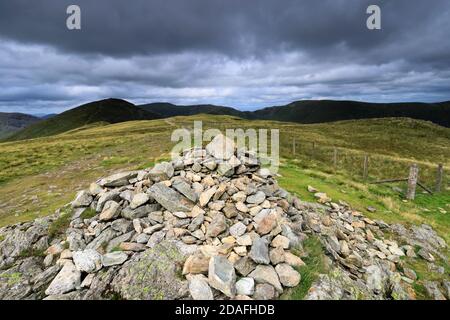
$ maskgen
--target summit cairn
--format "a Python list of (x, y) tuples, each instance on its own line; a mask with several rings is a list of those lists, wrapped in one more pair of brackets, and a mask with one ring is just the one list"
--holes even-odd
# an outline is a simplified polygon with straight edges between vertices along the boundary
[[(160, 163), (149, 169), (119, 173), (100, 179), (78, 194), (70, 206), (71, 217), (70, 224), (65, 233), (51, 238), (48, 231), (59, 215), (55, 215), (0, 229), (0, 257), (1, 277), (19, 273), (24, 277), (0, 284), (0, 299), (109, 299), (113, 297), (125, 299), (275, 299), (303, 282), (298, 269), (305, 265), (300, 256), (306, 255), (301, 243), (310, 236), (317, 237), (323, 245), (332, 272), (320, 275), (308, 292), (306, 299), (386, 299), (388, 293), (395, 293), (395, 298), (410, 299), (407, 289), (415, 275), (413, 270), (397, 271), (403, 255), (414, 255), (413, 246), (421, 245), (422, 251), (418, 254), (434, 261), (447, 244), (429, 227), (414, 227), (411, 232), (400, 226), (390, 226), (381, 221), (367, 219), (344, 203), (336, 205), (328, 196), (324, 204), (302, 202), (279, 187), (270, 170), (261, 167), (256, 153), (236, 149), (234, 142), (223, 135), (218, 135), (204, 149), (196, 147), (183, 151), (178, 159)], [(388, 230), (402, 234), (405, 243), (412, 244), (399, 246), (394, 240), (384, 240), (383, 232)], [(44, 251), (45, 257), (23, 257), (22, 251), (31, 249)], [(438, 288), (438, 284), (431, 284), (430, 288)]]

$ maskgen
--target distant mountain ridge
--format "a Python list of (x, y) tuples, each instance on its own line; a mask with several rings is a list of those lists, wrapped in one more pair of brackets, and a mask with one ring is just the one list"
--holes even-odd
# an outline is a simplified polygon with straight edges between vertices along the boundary
[(0, 139), (9, 136), (18, 131), (28, 126), (41, 120), (40, 118), (31, 115), (20, 113), (4, 113), (0, 112)]
[(136, 120), (148, 120), (180, 116), (187, 116), (199, 114), (228, 115), (251, 120), (270, 120), (292, 122), (308, 124), (315, 123), (322, 123), (346, 120), (397, 117), (428, 121), (446, 127), (450, 127), (450, 101), (438, 103), (372, 103), (352, 101), (318, 100), (306, 100), (293, 102), (286, 105), (269, 107), (254, 111), (242, 111), (229, 107), (206, 104), (198, 105), (187, 105), (181, 106), (165, 102), (159, 102), (140, 105), (136, 105), (124, 100), (111, 98), (85, 104), (57, 115), (53, 115), (45, 120), (34, 117), (32, 124), (8, 137), (8, 141), (20, 140), (52, 135), (68, 131), (98, 122), (105, 123), (115, 123)]
[(157, 119), (161, 117), (160, 115), (144, 110), (125, 100), (111, 98), (85, 104), (31, 125), (17, 132), (8, 138), (8, 141), (21, 140), (53, 135), (79, 128), (87, 125), (99, 122), (108, 123), (112, 124), (121, 122), (137, 120), (148, 120)]
[(296, 101), (284, 106), (277, 106), (262, 109), (252, 112), (252, 117), (259, 119), (285, 121), (301, 123), (319, 123), (348, 120), (395, 117), (405, 117), (420, 120), (430, 121), (445, 127), (450, 127), (450, 101), (438, 103), (372, 103), (352, 101), (318, 100), (306, 100), (304, 101)]
[(205, 114), (226, 115), (230, 115), (242, 117), (244, 112), (237, 110), (233, 108), (208, 104), (196, 105), (175, 105), (170, 103), (164, 102), (157, 102), (155, 103), (146, 104), (142, 105), (137, 105), (142, 109), (156, 113), (163, 117), (182, 116), (187, 116), (199, 114), (203, 113)]
[(253, 111), (240, 111), (230, 107), (206, 105), (179, 106), (168, 103), (155, 103), (143, 105), (139, 105), (139, 107), (157, 113), (163, 117), (168, 117), (186, 115), (192, 115), (201, 113), (212, 114), (232, 115), (248, 119), (272, 120), (292, 122), (309, 124), (312, 123), (321, 123), (348, 120), (395, 117), (405, 117), (420, 120), (430, 121), (445, 127), (450, 127), (450, 101), (438, 103), (372, 103), (352, 101), (320, 100), (304, 100), (290, 103), (286, 105), (269, 107)]

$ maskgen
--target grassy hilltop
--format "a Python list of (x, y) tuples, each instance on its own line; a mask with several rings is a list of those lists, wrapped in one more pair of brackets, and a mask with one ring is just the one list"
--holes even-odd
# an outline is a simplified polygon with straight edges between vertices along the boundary
[[(406, 176), (409, 165), (415, 161), (420, 167), (420, 180), (429, 187), (433, 186), (437, 163), (443, 163), (448, 176), (450, 168), (450, 129), (422, 121), (396, 118), (345, 121), (323, 124), (302, 125), (283, 122), (244, 119), (232, 116), (202, 115), (182, 116), (165, 119), (133, 121), (114, 124), (94, 123), (61, 134), (22, 141), (0, 143), (0, 226), (28, 220), (53, 213), (58, 208), (73, 200), (76, 191), (87, 187), (92, 181), (119, 170), (144, 168), (169, 157), (169, 153), (175, 142), (170, 141), (172, 131), (177, 128), (192, 129), (194, 121), (202, 120), (204, 129), (249, 128), (280, 129), (281, 164), (279, 181), (281, 186), (305, 200), (314, 201), (313, 195), (306, 191), (309, 184), (326, 193), (336, 201), (342, 199), (372, 219), (382, 219), (389, 223), (428, 223), (450, 244), (450, 190), (446, 179), (441, 193), (432, 195), (424, 194), (419, 188), (415, 202), (405, 202), (400, 192), (405, 187), (403, 183), (386, 185), (375, 185), (363, 180), (361, 174), (362, 160), (365, 154), (370, 154), (369, 181)], [(302, 297), (310, 282), (317, 276), (317, 270), (321, 270), (320, 245), (312, 240), (307, 245), (312, 254), (306, 268), (301, 271), (305, 283), (293, 297)], [(441, 276), (427, 272), (425, 262), (414, 266), (424, 279), (433, 279)], [(336, 169), (332, 160), (335, 147), (338, 151), (338, 161)], [(376, 207), (376, 212), (367, 211), (368, 206)], [(294, 137), (296, 142), (295, 155), (292, 147)]]
[[(132, 121), (109, 125), (97, 123), (58, 135), (28, 140), (0, 144), (0, 224), (9, 223), (47, 214), (54, 208), (71, 200), (76, 191), (107, 172), (120, 169), (144, 167), (150, 165), (161, 157), (167, 157), (174, 143), (170, 142), (170, 135), (175, 128), (181, 127), (192, 128), (194, 120), (203, 120), (204, 130), (209, 127), (230, 128), (280, 128), (280, 150), (286, 170), (292, 166), (299, 170), (313, 170), (317, 179), (322, 182), (323, 178), (317, 178), (318, 173), (335, 176), (340, 176), (351, 181), (359, 181), (363, 154), (368, 153), (372, 156), (368, 174), (378, 178), (389, 178), (406, 175), (409, 164), (413, 161), (418, 163), (421, 168), (421, 176), (431, 185), (434, 177), (435, 163), (442, 162), (448, 170), (450, 166), (450, 129), (445, 128), (425, 122), (407, 119), (380, 119), (347, 121), (325, 124), (304, 125), (260, 120), (251, 121), (229, 116), (198, 115), (187, 117), (176, 117), (164, 120)], [(336, 175), (331, 161), (334, 146), (339, 148), (339, 167)], [(292, 137), (296, 138), (296, 155), (292, 154)], [(299, 178), (298, 184), (302, 188), (304, 184)], [(317, 146), (312, 151), (312, 142)], [(376, 188), (372, 184), (364, 187)], [(390, 189), (383, 185), (376, 187)]]

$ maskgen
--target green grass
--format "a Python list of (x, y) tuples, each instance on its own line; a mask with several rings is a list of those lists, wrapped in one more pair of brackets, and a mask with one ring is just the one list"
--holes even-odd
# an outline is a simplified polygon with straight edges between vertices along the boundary
[(30, 248), (28, 248), (24, 250), (18, 255), (22, 258), (35, 257), (45, 257), (45, 249), (39, 250), (34, 249)]
[(20, 282), (21, 278), (22, 278), (22, 274), (18, 272), (14, 272), (16, 273), (5, 273), (0, 275), (0, 279), (2, 279), (2, 281), (6, 281), (7, 282), (9, 286), (13, 285), (19, 282)]
[[(301, 274), (301, 280), (298, 286), (288, 290), (282, 295), (281, 299), (300, 300), (304, 298), (314, 282), (320, 274), (327, 273), (327, 269), (325, 261), (325, 254), (322, 245), (317, 237), (311, 236), (303, 242), (303, 249), (308, 255), (302, 259), (306, 265), (295, 269)], [(295, 250), (293, 252), (295, 255)]]
[[(429, 186), (434, 179), (435, 163), (442, 162), (447, 173), (450, 168), (450, 130), (425, 122), (401, 119), (376, 119), (308, 125), (259, 120), (251, 121), (231, 116), (197, 115), (188, 117), (176, 117), (165, 120), (133, 121), (107, 125), (92, 125), (54, 136), (0, 144), (0, 226), (26, 221), (51, 214), (72, 200), (77, 191), (87, 187), (91, 182), (116, 171), (142, 169), (166, 159), (175, 143), (170, 141), (172, 131), (177, 128), (193, 128), (193, 121), (203, 121), (203, 129), (218, 128), (267, 129), (278, 128), (280, 132), (280, 151), (288, 166), (281, 169), (281, 184), (306, 200), (313, 200), (311, 195), (306, 192), (306, 185), (310, 184), (326, 192), (333, 198), (347, 201), (365, 213), (365, 208), (370, 205), (378, 209), (375, 216), (390, 222), (409, 222), (416, 223), (429, 222), (449, 241), (448, 215), (440, 214), (440, 207), (450, 212), (448, 184), (446, 179), (442, 195), (428, 196), (419, 194), (414, 204), (402, 202), (400, 197), (387, 186), (373, 186), (361, 181), (362, 156), (368, 151), (371, 155), (369, 171), (370, 179), (390, 178), (406, 174), (410, 162), (414, 161), (420, 164), (420, 175)], [(333, 147), (339, 147), (338, 169), (335, 174), (331, 164)], [(295, 136), (297, 141), (296, 154), (292, 155), (292, 140)], [(312, 141), (316, 142), (316, 149), (312, 152)]]
[(66, 207), (61, 213), (59, 217), (50, 224), (48, 231), (49, 237), (52, 238), (56, 237), (59, 235), (64, 234), (66, 230), (69, 226), (71, 220), (72, 212), (69, 208)]
[(86, 219), (90, 219), (97, 215), (97, 212), (93, 209), (89, 207), (87, 208), (86, 208), (80, 216), (80, 217), (82, 220)]

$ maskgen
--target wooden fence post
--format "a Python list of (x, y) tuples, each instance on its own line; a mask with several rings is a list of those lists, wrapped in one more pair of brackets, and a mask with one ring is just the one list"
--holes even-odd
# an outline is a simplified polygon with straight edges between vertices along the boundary
[(443, 177), (443, 164), (438, 164), (437, 173), (436, 179), (435, 192), (439, 193), (441, 190), (442, 183)]
[(337, 164), (338, 150), (335, 146), (334, 148), (333, 157), (333, 161), (334, 171), (338, 170), (337, 169)]
[(296, 153), (296, 141), (294, 137), (293, 140), (293, 144), (292, 146), (293, 152), (294, 157)]
[(312, 149), (311, 158), (314, 158), (316, 145), (315, 142), (312, 142)]
[(406, 197), (406, 199), (410, 200), (414, 200), (415, 196), (416, 185), (417, 183), (418, 177), (418, 173), (419, 169), (417, 165), (417, 164), (414, 163), (410, 168), (408, 180), (408, 187)]
[(369, 161), (369, 157), (366, 153), (364, 156), (363, 169), (363, 180), (367, 180), (368, 176), (368, 169)]

